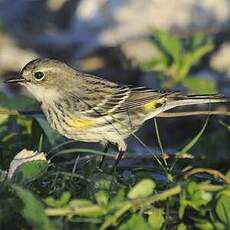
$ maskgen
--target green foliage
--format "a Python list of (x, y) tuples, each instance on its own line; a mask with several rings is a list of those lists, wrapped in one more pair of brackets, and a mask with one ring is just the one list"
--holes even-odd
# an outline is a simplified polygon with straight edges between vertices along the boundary
[(145, 179), (143, 180), (138, 183), (130, 190), (128, 194), (128, 198), (131, 199), (143, 198), (148, 196), (152, 194), (153, 192), (153, 190), (155, 186), (154, 180), (153, 182), (151, 179)]
[(191, 91), (195, 93), (201, 93), (206, 94), (211, 93), (215, 93), (217, 92), (216, 87), (214, 82), (208, 79), (202, 79), (201, 77), (197, 76), (190, 76), (184, 79), (182, 84)]
[(193, 66), (197, 63), (209, 52), (213, 50), (213, 45), (210, 39), (205, 38), (203, 34), (197, 33), (194, 37), (185, 39), (179, 37), (159, 30), (154, 30), (152, 36), (153, 45), (157, 47), (160, 52), (159, 57), (150, 60), (144, 63), (142, 67), (146, 70), (152, 70), (156, 71), (160, 73), (159, 79), (162, 87), (169, 89), (178, 84), (182, 85), (191, 91), (197, 93), (211, 93), (216, 92), (216, 88), (214, 83), (207, 79), (203, 79), (197, 76), (192, 76), (190, 73)]
[(15, 183), (26, 184), (34, 180), (35, 180), (44, 174), (46, 171), (48, 167), (48, 162), (43, 160), (35, 160), (37, 161), (33, 161), (24, 163), (20, 166), (18, 168), (15, 172), (13, 178), (13, 179)]
[(45, 136), (47, 137), (50, 144), (53, 145), (55, 144), (55, 141), (61, 136), (56, 132), (58, 131), (56, 131), (49, 126), (47, 121), (42, 118), (38, 117), (35, 118), (39, 125), (44, 131), (45, 132)]
[(0, 92), (0, 108), (21, 110), (26, 109), (34, 105), (35, 104), (35, 100), (26, 96), (21, 95), (16, 97), (17, 98), (11, 98), (7, 97), (4, 93)]
[(198, 141), (204, 132), (208, 123), (209, 119), (209, 116), (206, 120), (206, 121), (202, 128), (195, 137), (194, 137), (190, 140), (188, 144), (186, 144), (183, 148), (178, 154), (178, 155), (182, 155), (183, 153), (187, 153)]
[(35, 198), (33, 194), (26, 190), (18, 186), (15, 186), (14, 184), (13, 188), (15, 191), (17, 195), (21, 200), (23, 204), (23, 206), (20, 212), (21, 214), (28, 222), (33, 228), (34, 229), (55, 229), (51, 224), (51, 223), (48, 217), (46, 216), (43, 204)]
[(148, 221), (151, 226), (153, 230), (157, 230), (161, 229), (161, 228), (163, 225), (165, 221), (164, 214), (164, 209), (160, 208), (155, 208), (150, 211), (149, 210)]
[(137, 214), (133, 214), (126, 222), (119, 227), (119, 230), (132, 230), (130, 229), (137, 230), (141, 229), (145, 230), (149, 230), (153, 229), (151, 227), (146, 221), (143, 217)]
[(218, 218), (221, 223), (221, 224), (225, 226), (225, 229), (230, 229), (230, 194), (229, 190), (227, 195), (222, 194), (217, 200), (215, 210), (215, 212)]
[[(140, 166), (126, 169), (120, 168), (114, 172), (109, 165), (105, 165), (103, 169), (98, 169), (98, 157), (103, 153), (94, 149), (82, 148), (70, 142), (57, 144), (60, 139), (58, 133), (54, 134), (47, 124), (40, 118), (17, 116), (8, 116), (0, 125), (0, 218), (0, 229), (102, 229), (151, 229), (155, 230), (168, 229), (194, 229), (194, 225), (197, 229), (229, 229), (230, 190), (228, 184), (215, 176), (184, 178), (182, 173), (186, 173), (186, 169), (195, 167), (190, 161), (184, 160), (167, 161), (165, 165), (166, 172), (160, 167), (153, 167), (147, 168)], [(195, 150), (198, 144), (202, 153), (211, 154), (212, 149), (215, 153), (219, 161), (219, 154), (224, 141), (228, 143), (229, 125), (224, 122), (223, 142), (217, 143), (222, 134), (214, 135), (202, 140), (201, 135), (206, 127), (207, 121), (201, 129), (178, 154)], [(13, 174), (12, 179), (7, 179), (7, 172), (12, 162), (18, 154), (24, 148), (43, 151), (48, 161), (39, 159), (20, 164)], [(173, 178), (167, 179), (166, 171)], [(221, 170), (229, 171), (228, 165)], [(205, 143), (211, 150), (202, 147)], [(229, 172), (224, 176), (229, 179)], [(111, 152), (106, 155), (112, 157)], [(84, 156), (83, 160), (78, 156)]]
[[(225, 186), (216, 186), (206, 182), (200, 182), (190, 181), (185, 185), (171, 186), (160, 191), (153, 180), (149, 179), (143, 179), (127, 190), (121, 183), (117, 188), (113, 186), (112, 192), (105, 191), (106, 187), (102, 186), (99, 191), (95, 192), (92, 197), (81, 195), (81, 198), (76, 197), (76, 189), (78, 190), (77, 182), (74, 178), (72, 183), (75, 181), (76, 185), (71, 189), (68, 184), (67, 178), (62, 177), (62, 183), (64, 183), (63, 191), (58, 197), (56, 192), (41, 199), (41, 196), (45, 196), (40, 187), (40, 191), (35, 190), (29, 191), (25, 188), (14, 185), (10, 185), (16, 195), (22, 203), (14, 202), (17, 208), (13, 206), (16, 213), (20, 213), (25, 221), (27, 223), (35, 229), (57, 229), (61, 226), (59, 220), (60, 216), (69, 222), (69, 228), (75, 222), (84, 226), (83, 229), (87, 229), (94, 223), (94, 229), (107, 229), (112, 226), (116, 226), (119, 229), (151, 229), (158, 230), (162, 229), (166, 222), (172, 226), (174, 221), (170, 224), (170, 219), (175, 218), (176, 205), (180, 207), (177, 221), (189, 219), (192, 225), (194, 224), (202, 229), (208, 229), (207, 226), (211, 226), (210, 230), (217, 226), (221, 229), (220, 226), (228, 227), (229, 221), (229, 197), (230, 199), (229, 187)], [(51, 187), (53, 183), (58, 183), (49, 178), (52, 184), (47, 184), (45, 178), (46, 172), (44, 171), (43, 177), (44, 183)], [(90, 188), (90, 181), (87, 183), (83, 182), (85, 191)], [(189, 214), (191, 208), (197, 212), (192, 215), (186, 215), (187, 210)], [(13, 198), (13, 193), (8, 193), (7, 197)], [(181, 223), (177, 229), (185, 229)], [(39, 188), (32, 180), (30, 183)], [(167, 216), (165, 205), (166, 203), (168, 207)], [(111, 180), (105, 174), (105, 180)], [(0, 205), (0, 211), (5, 206)], [(41, 183), (41, 178), (36, 179)], [(1, 191), (0, 197), (4, 198)], [(97, 179), (101, 182), (101, 177)], [(0, 204), (3, 202), (0, 198)], [(211, 210), (213, 214), (209, 215)], [(202, 215), (205, 219), (201, 219)], [(10, 201), (7, 201), (8, 206)], [(52, 222), (49, 218), (52, 217)], [(48, 191), (51, 191), (48, 187)], [(42, 201), (45, 201), (45, 205)]]
[(179, 218), (182, 219), (184, 215), (185, 209), (188, 206), (192, 207), (194, 209), (198, 210), (203, 206), (207, 205), (211, 200), (212, 199), (212, 195), (210, 192), (206, 192), (205, 189), (206, 188), (201, 185), (203, 184), (197, 184), (196, 182), (192, 181), (190, 182), (189, 182), (186, 188), (182, 194), (181, 193), (180, 201)]
[(49, 206), (57, 208), (57, 207), (61, 207), (65, 205), (70, 201), (71, 195), (69, 192), (63, 192), (60, 198), (56, 199), (55, 199), (52, 197), (47, 197), (45, 200), (46, 204)]

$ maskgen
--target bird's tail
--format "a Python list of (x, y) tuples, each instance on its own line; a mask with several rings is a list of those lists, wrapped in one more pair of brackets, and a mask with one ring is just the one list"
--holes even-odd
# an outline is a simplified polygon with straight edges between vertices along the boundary
[(207, 104), (216, 103), (223, 103), (230, 102), (230, 98), (225, 96), (216, 94), (196, 95), (188, 95), (176, 94), (178, 93), (174, 94), (168, 95), (167, 94), (165, 102), (162, 106), (151, 113), (150, 116), (146, 119), (156, 116), (156, 115), (174, 108), (177, 107), (191, 105)]
[(202, 95), (173, 95), (168, 97), (168, 106), (174, 108), (174, 107), (190, 105), (206, 104), (213, 103), (219, 103), (230, 102), (230, 98), (226, 97), (222, 95), (214, 94), (204, 95), (200, 94)]

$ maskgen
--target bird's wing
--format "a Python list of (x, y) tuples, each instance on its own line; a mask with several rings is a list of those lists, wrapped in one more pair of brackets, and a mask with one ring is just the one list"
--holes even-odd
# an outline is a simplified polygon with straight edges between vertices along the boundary
[(88, 75), (87, 74), (84, 78), (85, 87), (82, 94), (79, 95), (80, 100), (84, 105), (82, 108), (81, 112), (94, 117), (103, 115), (114, 114), (118, 113), (131, 111), (144, 106), (151, 102), (161, 102), (158, 100), (167, 97), (165, 96), (179, 94), (176, 92), (170, 92), (156, 91), (142, 87), (132, 88), (132, 87), (120, 85)]
[(174, 95), (178, 94), (178, 92), (166, 91), (158, 91), (142, 87), (137, 87), (139, 88), (130, 88), (130, 94), (128, 98), (120, 105), (116, 111), (117, 112), (122, 112), (127, 111), (134, 110), (138, 108), (147, 108), (149, 104), (152, 108), (153, 110), (156, 106), (156, 108), (164, 104), (166, 100), (164, 99), (170, 95)]
[(84, 77), (84, 89), (80, 92), (78, 96), (80, 101), (81, 101), (82, 106), (80, 110), (81, 113), (85, 113), (87, 115), (97, 117), (97, 116), (106, 115), (112, 113), (129, 97), (130, 91), (131, 91), (129, 87), (125, 86), (121, 86), (117, 84), (98, 78), (87, 75), (87, 77)]

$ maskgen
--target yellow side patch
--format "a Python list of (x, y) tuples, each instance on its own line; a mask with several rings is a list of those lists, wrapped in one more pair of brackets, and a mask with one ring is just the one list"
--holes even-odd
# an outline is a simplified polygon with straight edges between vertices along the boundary
[(145, 104), (143, 107), (145, 112), (149, 112), (159, 107), (165, 103), (167, 99), (168, 98), (164, 98), (164, 97), (157, 100), (154, 100)]
[(72, 118), (74, 119), (68, 119), (67, 122), (69, 125), (77, 129), (82, 129), (89, 128), (93, 127), (95, 123), (94, 121), (90, 119), (86, 119), (77, 117)]

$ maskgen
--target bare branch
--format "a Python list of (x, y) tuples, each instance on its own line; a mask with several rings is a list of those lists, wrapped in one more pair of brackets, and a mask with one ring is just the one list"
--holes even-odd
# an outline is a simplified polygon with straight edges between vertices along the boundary
[(230, 116), (230, 111), (226, 111), (222, 110), (224, 111), (197, 111), (181, 112), (164, 112), (157, 115), (157, 117), (165, 118), (176, 117), (181, 117), (192, 116), (209, 115)]

